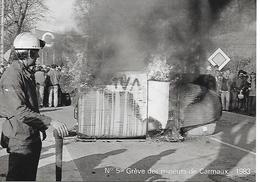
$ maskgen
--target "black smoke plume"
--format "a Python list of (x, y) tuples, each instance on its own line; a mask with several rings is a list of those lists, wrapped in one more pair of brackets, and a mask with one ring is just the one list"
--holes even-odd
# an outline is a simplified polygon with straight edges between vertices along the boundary
[[(233, 0), (138, 0), (125, 1), (119, 0), (101, 0), (95, 2), (87, 15), (88, 20), (87, 31), (89, 37), (88, 42), (88, 62), (93, 68), (94, 74), (98, 77), (119, 71), (139, 70), (143, 70), (149, 61), (149, 56), (153, 54), (161, 54), (166, 56), (169, 64), (174, 65), (175, 72), (198, 73), (207, 61), (206, 52), (211, 45), (209, 34), (210, 29), (215, 22), (223, 8)], [(79, 24), (80, 27), (86, 27), (86, 25)]]

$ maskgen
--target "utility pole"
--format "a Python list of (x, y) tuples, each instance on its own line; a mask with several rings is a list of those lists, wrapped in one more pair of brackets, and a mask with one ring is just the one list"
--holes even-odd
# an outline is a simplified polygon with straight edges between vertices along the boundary
[(0, 34), (0, 62), (3, 63), (4, 61), (4, 5), (5, 1), (4, 3), (5, 0), (1, 0), (0, 5), (1, 12), (0, 13), (0, 24), (1, 28), (0, 31), (1, 29)]

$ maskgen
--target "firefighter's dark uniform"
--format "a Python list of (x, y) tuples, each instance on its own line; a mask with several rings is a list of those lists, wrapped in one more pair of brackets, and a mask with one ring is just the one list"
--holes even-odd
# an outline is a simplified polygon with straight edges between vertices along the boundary
[[(14, 61), (1, 77), (0, 84), (0, 114), (7, 118), (3, 125), (3, 134), (9, 138), (9, 142), (5, 140), (0, 142), (7, 144), (7, 152), (10, 153), (9, 158), (9, 163), (7, 179), (12, 181), (17, 180), (30, 181), (36, 179), (36, 174), (42, 145), (40, 135), (40, 131), (45, 131), (50, 124), (52, 118), (39, 114), (38, 103), (36, 93), (36, 86), (34, 76), (31, 72), (26, 69), (22, 63), (18, 61)], [(6, 138), (2, 136), (1, 140)]]

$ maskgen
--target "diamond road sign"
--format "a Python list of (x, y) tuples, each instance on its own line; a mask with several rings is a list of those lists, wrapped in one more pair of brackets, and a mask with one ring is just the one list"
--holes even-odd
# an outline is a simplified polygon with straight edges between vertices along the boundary
[(218, 66), (220, 71), (230, 60), (230, 59), (219, 47), (208, 59), (209, 62), (214, 66)]

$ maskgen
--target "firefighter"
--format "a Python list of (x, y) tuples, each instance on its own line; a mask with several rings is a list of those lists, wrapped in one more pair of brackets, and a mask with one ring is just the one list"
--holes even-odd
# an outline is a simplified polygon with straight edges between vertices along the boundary
[[(6, 180), (11, 181), (21, 180), (24, 181), (32, 181), (36, 180), (36, 174), (42, 146), (42, 142), (46, 137), (46, 131), (49, 126), (53, 126), (58, 132), (61, 137), (68, 135), (68, 130), (65, 124), (61, 122), (53, 120), (50, 117), (42, 115), (39, 113), (35, 81), (33, 73), (31, 69), (35, 64), (36, 60), (39, 56), (39, 50), (44, 47), (45, 44), (43, 40), (38, 39), (32, 34), (28, 32), (25, 32), (18, 35), (15, 39), (13, 44), (14, 48), (14, 60), (10, 66), (3, 74), (0, 81), (0, 116), (7, 118), (3, 124), (3, 130), (1, 140), (1, 145), (6, 148), (9, 155), (9, 159), (8, 172)], [(42, 140), (40, 134), (42, 132)]]

